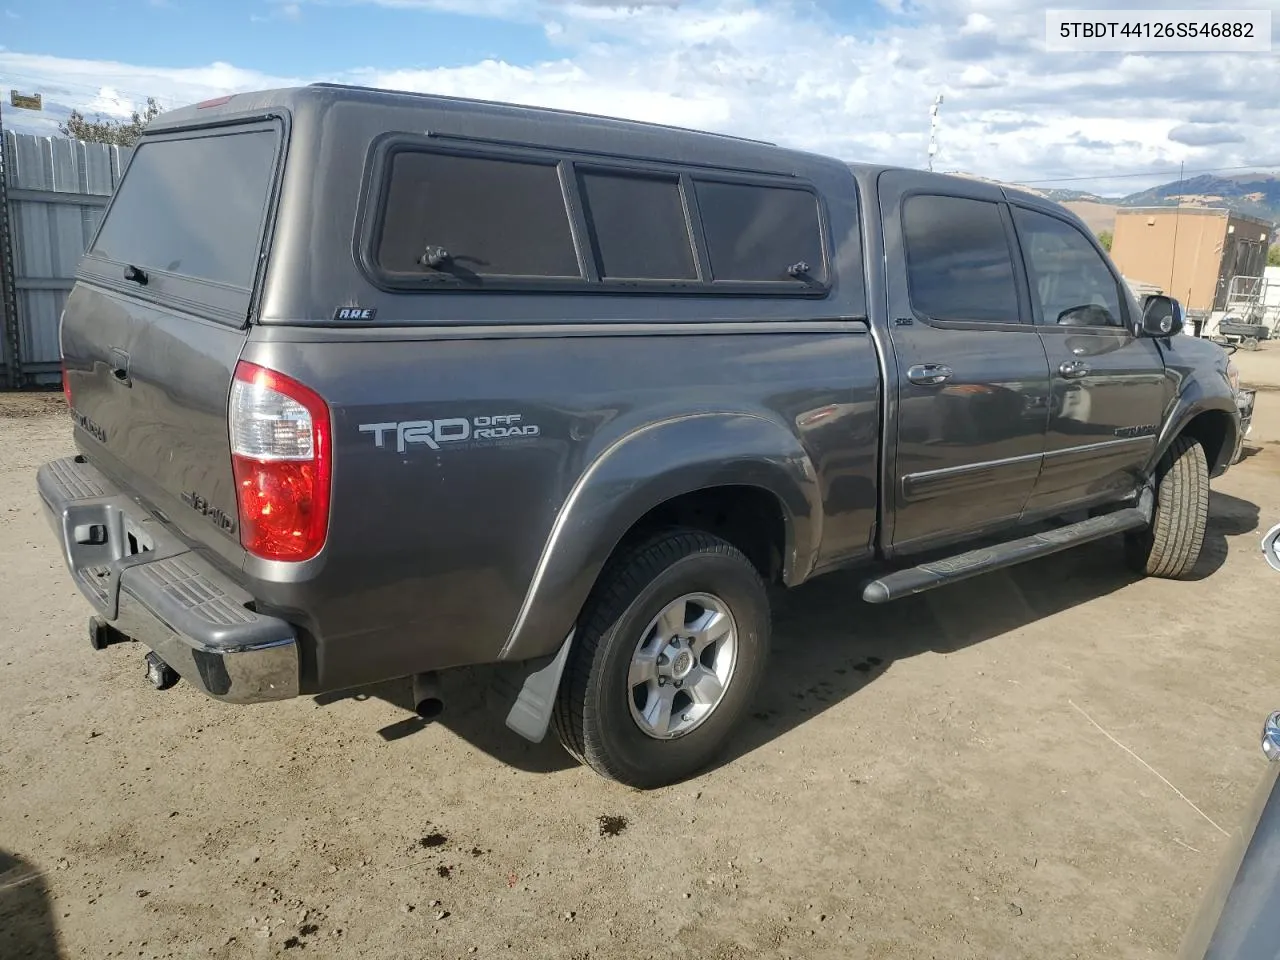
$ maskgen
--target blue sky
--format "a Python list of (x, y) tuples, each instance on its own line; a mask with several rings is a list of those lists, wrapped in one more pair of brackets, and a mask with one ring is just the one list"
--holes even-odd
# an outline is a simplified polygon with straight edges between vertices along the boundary
[[(0, 0), (0, 88), (43, 93), (48, 109), (43, 116), (7, 110), (6, 123), (46, 134), (69, 109), (123, 116), (152, 94), (167, 108), (227, 92), (320, 79), (548, 105), (760, 137), (844, 157), (925, 165), (931, 99), (944, 92), (938, 167), (1011, 180), (1094, 176), (1080, 187), (1113, 193), (1141, 188), (1147, 181), (1113, 178), (1120, 173), (1250, 165), (1280, 167), (1280, 105), (1264, 75), (1280, 76), (1280, 41), (1272, 54), (1069, 55), (1045, 51), (1044, 3), (1031, 0), (108, 0)], [(1273, 9), (1273, 33), (1280, 30), (1280, 0), (1251, 0), (1246, 6)], [(1054, 7), (1103, 7), (1101, 0), (1065, 0)], [(1213, 10), (1208, 0), (1180, 0), (1179, 5)], [(1126, 8), (1169, 5), (1127, 0)]]
[(8, 49), (47, 52), (70, 58), (97, 59), (106, 51), (127, 51), (128, 60), (166, 68), (224, 60), (258, 71), (305, 76), (328, 69), (365, 66), (380, 60), (392, 65), (427, 63), (442, 66), (458, 66), (488, 58), (530, 63), (556, 55), (541, 31), (524, 24), (439, 11), (407, 9), (369, 4), (305, 4), (269, 2), (265, 0), (164, 0), (118, 0), (101, 4), (85, 0), (0, 0), (8, 11), (19, 15), (0, 24), (0, 35)]

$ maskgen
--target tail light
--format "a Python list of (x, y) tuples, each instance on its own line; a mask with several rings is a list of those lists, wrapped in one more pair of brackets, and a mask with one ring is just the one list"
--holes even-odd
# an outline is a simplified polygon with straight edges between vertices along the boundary
[(243, 361), (237, 365), (230, 395), (229, 423), (241, 542), (248, 552), (266, 560), (301, 561), (315, 557), (325, 544), (328, 526), (331, 476), (331, 443), (328, 405), (317, 393), (283, 374)]
[(65, 400), (69, 409), (72, 405), (72, 398), (69, 380), (68, 381), (67, 368), (65, 357), (61, 361), (61, 382)]

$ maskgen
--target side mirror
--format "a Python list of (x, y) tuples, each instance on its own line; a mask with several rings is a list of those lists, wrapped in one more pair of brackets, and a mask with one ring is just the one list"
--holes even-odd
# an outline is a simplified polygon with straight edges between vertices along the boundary
[(1142, 333), (1147, 336), (1156, 337), (1166, 337), (1180, 333), (1184, 323), (1184, 315), (1182, 306), (1176, 299), (1162, 295), (1151, 295), (1145, 298), (1143, 306)]
[(1068, 308), (1059, 314), (1056, 321), (1057, 325), (1072, 326), (1116, 326), (1118, 322), (1105, 307), (1094, 304), (1083, 304)]

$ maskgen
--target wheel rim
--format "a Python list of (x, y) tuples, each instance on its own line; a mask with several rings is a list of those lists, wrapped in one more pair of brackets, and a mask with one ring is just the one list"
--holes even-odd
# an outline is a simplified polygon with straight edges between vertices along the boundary
[(710, 593), (690, 593), (671, 601), (649, 624), (636, 647), (630, 662), (626, 686), (632, 719), (648, 737), (667, 740), (685, 736), (706, 721), (722, 701), (732, 679), (737, 657), (737, 625), (726, 603)]

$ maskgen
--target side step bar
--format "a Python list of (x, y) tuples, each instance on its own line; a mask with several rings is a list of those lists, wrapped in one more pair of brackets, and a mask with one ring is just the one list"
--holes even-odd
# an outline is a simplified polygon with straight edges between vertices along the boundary
[(1120, 532), (1143, 527), (1148, 524), (1148, 514), (1140, 507), (1132, 507), (997, 545), (977, 549), (885, 575), (867, 584), (862, 593), (863, 600), (870, 603), (883, 603), (1045, 556)]

